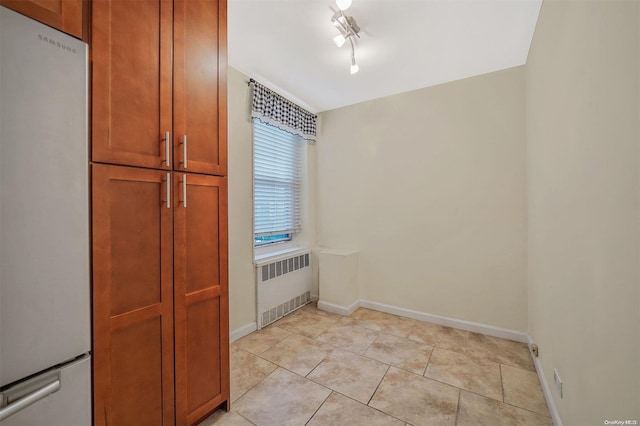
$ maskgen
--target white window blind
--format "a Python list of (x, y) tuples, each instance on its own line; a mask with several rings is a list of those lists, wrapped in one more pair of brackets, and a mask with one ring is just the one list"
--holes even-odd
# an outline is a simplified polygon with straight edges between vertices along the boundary
[[(253, 123), (254, 153), (254, 232), (257, 245), (260, 237), (281, 236), (270, 241), (276, 241), (280, 239), (289, 239), (290, 235), (300, 231), (301, 215), (301, 155), (302, 139), (287, 132), (254, 119)], [(262, 238), (262, 242), (271, 240), (268, 238)]]

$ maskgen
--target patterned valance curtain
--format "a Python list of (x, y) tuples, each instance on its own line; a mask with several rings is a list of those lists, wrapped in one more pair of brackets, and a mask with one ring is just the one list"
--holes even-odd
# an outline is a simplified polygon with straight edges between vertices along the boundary
[(311, 113), (252, 79), (249, 83), (253, 90), (252, 106), (251, 117), (258, 119), (264, 123), (274, 126), (280, 129), (308, 140), (316, 141), (316, 124), (317, 116)]

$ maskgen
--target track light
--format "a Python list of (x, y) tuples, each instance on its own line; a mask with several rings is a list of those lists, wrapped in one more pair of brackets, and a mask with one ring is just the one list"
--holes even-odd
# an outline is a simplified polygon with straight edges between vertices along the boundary
[(342, 14), (343, 13), (337, 12), (333, 19), (334, 26), (338, 28), (340, 30), (344, 28), (347, 28), (347, 19), (346, 15)]
[(346, 41), (346, 38), (341, 34), (340, 34), (333, 38), (333, 40), (337, 47), (339, 47), (343, 46)]
[(350, 38), (352, 51), (351, 58), (351, 65), (350, 70), (351, 76), (359, 71), (359, 67), (355, 60), (355, 47), (352, 40)]
[(343, 46), (347, 40), (351, 43), (352, 58), (350, 71), (352, 75), (359, 71), (359, 67), (355, 61), (355, 51), (354, 38), (360, 38), (359, 34), (360, 28), (353, 17), (346, 15), (342, 12), (351, 6), (351, 0), (336, 0), (339, 11), (334, 14), (332, 18), (332, 23), (340, 32), (340, 34), (334, 37), (333, 40), (337, 47)]
[(352, 2), (352, 0), (336, 0), (336, 3), (338, 7), (341, 11), (345, 11), (346, 10), (351, 6)]
[(353, 17), (345, 15), (342, 11), (337, 11), (332, 18), (332, 22), (335, 27), (339, 30), (342, 35), (346, 38), (354, 36), (359, 38), (359, 34), (360, 28)]

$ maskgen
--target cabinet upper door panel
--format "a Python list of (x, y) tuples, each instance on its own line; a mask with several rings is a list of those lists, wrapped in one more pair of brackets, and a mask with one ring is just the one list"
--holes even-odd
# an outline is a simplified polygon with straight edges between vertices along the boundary
[(93, 65), (92, 100), (92, 161), (156, 168), (170, 168), (170, 140), (165, 140), (165, 135), (171, 131), (171, 102), (172, 1), (164, 0), (94, 0), (92, 4), (92, 59)]
[[(174, 4), (174, 115), (174, 170), (220, 175), (226, 175), (226, 2), (222, 0), (176, 0)], [(186, 147), (184, 142), (186, 136)]]
[(36, 20), (81, 39), (83, 38), (83, 19), (84, 13), (83, 8), (89, 3), (82, 0), (0, 0), (0, 4), (16, 11)]

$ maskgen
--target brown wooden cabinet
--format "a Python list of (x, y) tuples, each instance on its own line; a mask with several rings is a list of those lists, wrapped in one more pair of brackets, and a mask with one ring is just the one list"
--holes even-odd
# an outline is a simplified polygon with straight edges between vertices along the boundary
[(84, 0), (0, 0), (0, 4), (6, 7), (14, 10), (36, 20), (76, 37), (80, 39), (86, 39), (87, 33), (85, 24), (89, 21), (83, 18), (88, 15), (88, 1)]
[(230, 408), (229, 353), (226, 150), (226, 0), (92, 0), (91, 39), (92, 80), (93, 259), (94, 421), (95, 425), (193, 424), (221, 405)]
[(92, 201), (93, 241), (93, 304), (94, 424), (129, 424), (170, 425), (174, 423), (173, 352), (173, 208), (167, 208), (167, 172), (93, 164), (92, 169), (93, 188)]
[(155, 168), (171, 169), (171, 144), (165, 138), (172, 130), (172, 65), (171, 61), (173, 5), (171, 0), (93, 0), (92, 5), (91, 50), (92, 76), (92, 161)]
[(176, 425), (193, 424), (230, 398), (228, 342), (227, 185), (224, 177), (179, 173), (109, 165), (93, 164), (93, 226), (94, 394), (95, 424), (135, 425), (140, 424), (169, 425), (174, 423), (174, 393)]
[[(220, 175), (227, 175), (226, 135), (227, 131), (226, 101), (226, 6), (220, 8), (217, 1), (205, 0), (174, 0), (174, 65), (173, 69), (174, 117), (174, 146), (175, 170)], [(211, 108), (212, 103), (217, 104), (219, 108)], [(187, 162), (185, 163), (185, 150), (187, 154)]]
[(219, 320), (228, 316), (227, 239), (227, 215), (226, 211), (227, 199), (226, 178), (180, 173), (176, 172), (174, 185), (176, 197), (174, 217), (174, 291), (175, 317), (176, 411), (178, 424), (192, 424), (229, 398), (229, 375), (221, 372), (229, 372), (228, 343), (228, 321)]
[(93, 96), (92, 161), (219, 175), (226, 175), (226, 0), (94, 0), (92, 11), (92, 59), (94, 67)]

